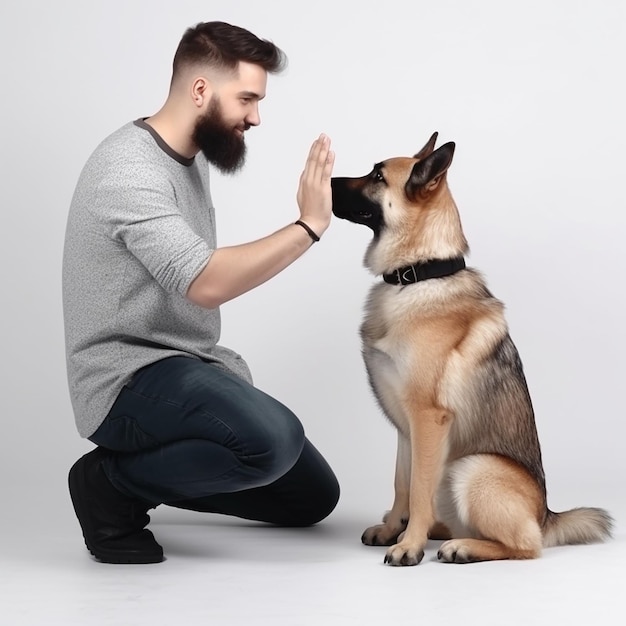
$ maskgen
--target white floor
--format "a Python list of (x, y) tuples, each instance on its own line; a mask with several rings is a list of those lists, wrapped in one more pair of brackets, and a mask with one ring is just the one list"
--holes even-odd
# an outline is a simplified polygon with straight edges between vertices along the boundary
[(0, 622), (3, 626), (212, 624), (229, 626), (273, 624), (278, 626), (388, 624), (552, 625), (569, 623), (624, 624), (621, 610), (626, 590), (626, 528), (617, 526), (615, 538), (607, 544), (547, 549), (541, 559), (530, 562), (502, 562), (447, 566), (436, 561), (437, 542), (430, 544), (423, 562), (415, 568), (393, 568), (382, 564), (384, 548), (364, 547), (359, 541), (363, 528), (376, 520), (377, 512), (356, 512), (341, 504), (329, 519), (312, 529), (279, 529), (225, 518), (163, 508), (153, 512), (152, 529), (164, 548), (168, 559), (161, 564), (141, 566), (106, 565), (95, 562), (85, 550), (69, 506), (59, 507), (54, 516), (21, 516), (17, 507), (12, 507), (13, 516), (2, 519), (10, 531), (2, 533), (0, 569)]

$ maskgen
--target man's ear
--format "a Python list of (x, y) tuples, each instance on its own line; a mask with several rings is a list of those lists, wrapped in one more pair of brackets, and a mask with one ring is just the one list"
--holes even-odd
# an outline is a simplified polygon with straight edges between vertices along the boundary
[(191, 87), (191, 97), (193, 102), (197, 107), (201, 107), (212, 94), (212, 87), (207, 78), (200, 76), (193, 80)]
[(448, 142), (415, 164), (411, 172), (411, 174), (405, 186), (405, 193), (410, 199), (414, 199), (420, 194), (429, 193), (436, 189), (452, 162), (455, 146), (454, 142)]

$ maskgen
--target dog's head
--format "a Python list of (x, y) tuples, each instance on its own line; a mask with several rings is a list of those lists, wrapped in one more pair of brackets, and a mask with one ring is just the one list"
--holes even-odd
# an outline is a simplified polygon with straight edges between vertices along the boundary
[(455, 144), (450, 142), (435, 150), (437, 133), (434, 133), (424, 147), (412, 157), (398, 157), (389, 159), (376, 164), (371, 172), (360, 178), (331, 178), (332, 191), (333, 213), (337, 217), (368, 226), (377, 237), (394, 220), (401, 220), (404, 213), (428, 208), (442, 184), (453, 157)]
[(424, 147), (412, 157), (395, 157), (376, 164), (370, 173), (360, 178), (332, 178), (333, 212), (337, 217), (368, 226), (375, 233), (365, 256), (365, 264), (376, 276), (406, 265), (437, 259), (448, 259), (462, 256), (468, 252), (468, 246), (460, 222), (459, 214), (447, 184), (446, 173), (453, 159), (455, 144), (451, 142), (434, 149), (438, 133), (434, 133)]

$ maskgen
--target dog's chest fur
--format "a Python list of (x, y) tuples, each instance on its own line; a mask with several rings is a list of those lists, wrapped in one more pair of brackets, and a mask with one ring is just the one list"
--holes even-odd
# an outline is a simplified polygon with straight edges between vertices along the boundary
[(445, 401), (437, 391), (443, 391), (444, 373), (450, 361), (450, 356), (462, 342), (474, 320), (492, 308), (496, 301), (491, 297), (485, 297), (485, 290), (474, 271), (465, 271), (453, 276), (400, 287), (379, 283), (371, 289), (367, 302), (361, 332), (363, 355), (371, 386), (378, 401), (385, 413), (398, 429), (406, 434), (409, 430), (407, 406), (444, 406)]

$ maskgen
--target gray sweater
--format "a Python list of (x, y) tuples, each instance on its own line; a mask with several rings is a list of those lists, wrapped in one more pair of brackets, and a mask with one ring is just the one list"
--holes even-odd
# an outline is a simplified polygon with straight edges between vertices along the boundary
[(104, 140), (89, 158), (79, 178), (68, 216), (63, 263), (63, 296), (68, 382), (77, 428), (82, 437), (89, 437), (103, 421), (120, 391), (136, 371), (146, 365), (170, 356), (185, 355), (216, 363), (251, 382), (248, 366), (238, 354), (217, 344), (220, 334), (220, 309), (205, 309), (190, 302), (185, 295), (190, 284), (206, 265), (216, 245), (214, 210), (210, 196), (208, 164), (204, 158), (186, 159), (169, 148), (150, 126), (139, 120), (127, 124)]

